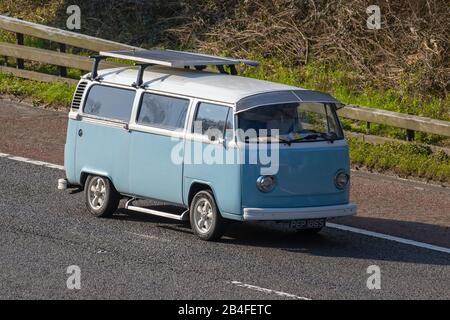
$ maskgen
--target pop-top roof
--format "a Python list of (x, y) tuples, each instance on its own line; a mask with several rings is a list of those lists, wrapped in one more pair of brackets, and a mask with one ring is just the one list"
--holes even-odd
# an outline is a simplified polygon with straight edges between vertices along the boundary
[(249, 60), (220, 57), (210, 55), (195, 53), (170, 50), (137, 50), (135, 51), (122, 51), (100, 52), (101, 56), (131, 60), (137, 62), (149, 64), (159, 65), (176, 68), (192, 67), (212, 65), (229, 65), (246, 64), (252, 66), (257, 66), (258, 62)]

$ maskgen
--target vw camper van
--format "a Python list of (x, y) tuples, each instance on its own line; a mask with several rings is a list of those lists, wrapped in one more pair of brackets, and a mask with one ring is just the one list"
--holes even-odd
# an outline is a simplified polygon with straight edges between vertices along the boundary
[[(69, 115), (64, 163), (66, 178), (59, 181), (59, 189), (78, 188), (84, 191), (87, 210), (95, 217), (110, 216), (117, 210), (121, 199), (126, 199), (125, 209), (189, 222), (194, 233), (203, 240), (216, 240), (222, 236), (229, 221), (276, 221), (307, 233), (316, 233), (322, 229), (327, 218), (356, 214), (356, 205), (349, 203), (349, 151), (336, 111), (341, 104), (328, 94), (276, 83), (237, 76), (237, 64), (257, 65), (254, 61), (226, 58), (193, 53), (164, 50), (129, 51), (101, 52), (94, 60), (92, 72), (84, 76), (77, 86)], [(99, 62), (108, 57), (126, 59), (136, 62), (135, 66), (98, 71)], [(164, 209), (146, 206), (139, 200), (157, 200), (171, 205)]]

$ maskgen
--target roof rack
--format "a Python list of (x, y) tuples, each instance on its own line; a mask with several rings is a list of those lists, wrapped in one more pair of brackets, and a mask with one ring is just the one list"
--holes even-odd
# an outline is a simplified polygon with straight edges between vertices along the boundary
[(228, 66), (231, 75), (237, 75), (236, 65), (241, 64), (252, 66), (258, 66), (259, 62), (250, 60), (221, 57), (197, 53), (169, 50), (125, 50), (121, 51), (101, 52), (99, 54), (90, 58), (95, 58), (90, 78), (94, 80), (97, 79), (97, 71), (99, 62), (108, 57), (118, 58), (137, 62), (140, 67), (137, 80), (132, 86), (140, 87), (143, 83), (143, 76), (145, 68), (154, 65), (158, 65), (176, 68), (184, 68), (188, 69), (193, 68), (197, 70), (203, 70), (209, 65), (213, 65), (217, 67), (220, 73), (229, 74), (225, 70), (224, 66)]

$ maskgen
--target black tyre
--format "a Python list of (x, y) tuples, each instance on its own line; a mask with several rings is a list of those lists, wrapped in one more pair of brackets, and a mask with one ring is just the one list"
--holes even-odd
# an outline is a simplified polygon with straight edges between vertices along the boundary
[(118, 209), (120, 198), (120, 196), (109, 179), (104, 177), (98, 176), (89, 176), (85, 183), (85, 196), (86, 206), (91, 215), (98, 217), (105, 217), (110, 216)]
[(201, 191), (196, 194), (193, 199), (190, 206), (190, 221), (191, 227), (195, 234), (200, 238), (207, 241), (211, 241), (218, 240), (223, 234), (225, 230), (225, 221), (222, 217), (218, 209), (213, 195), (211, 191), (205, 190), (206, 191)]

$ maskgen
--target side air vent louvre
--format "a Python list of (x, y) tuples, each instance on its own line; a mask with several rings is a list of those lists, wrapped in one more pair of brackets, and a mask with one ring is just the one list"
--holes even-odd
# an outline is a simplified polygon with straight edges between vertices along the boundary
[(88, 83), (86, 82), (80, 82), (76, 90), (71, 106), (72, 110), (78, 110), (80, 107), (83, 95), (85, 90)]

